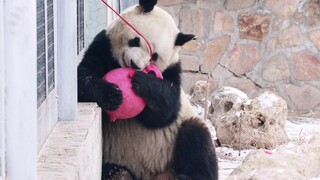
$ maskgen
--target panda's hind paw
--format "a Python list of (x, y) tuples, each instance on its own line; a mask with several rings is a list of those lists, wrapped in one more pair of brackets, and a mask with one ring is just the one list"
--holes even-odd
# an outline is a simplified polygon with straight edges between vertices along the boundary
[(104, 164), (102, 170), (102, 176), (101, 180), (136, 180), (136, 178), (131, 174), (129, 170), (128, 170), (124, 167), (113, 164)]

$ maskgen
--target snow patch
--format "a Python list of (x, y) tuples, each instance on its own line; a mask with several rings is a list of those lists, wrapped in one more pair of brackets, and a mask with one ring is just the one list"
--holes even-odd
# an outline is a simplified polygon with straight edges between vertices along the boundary
[(236, 100), (237, 103), (246, 102), (248, 100), (248, 96), (243, 92), (238, 89), (230, 87), (226, 87), (228, 86), (224, 87), (222, 87), (224, 88), (220, 90), (222, 94), (226, 95), (231, 94), (235, 94), (239, 97)]
[(274, 102), (276, 102), (280, 99), (274, 94), (270, 93), (264, 93), (260, 95), (258, 99), (260, 102), (261, 107), (264, 109), (270, 107), (272, 107)]
[(216, 150), (217, 155), (218, 153), (219, 158), (223, 159), (227, 159), (237, 161), (242, 161), (252, 150), (247, 149), (239, 151), (232, 148), (224, 147), (217, 147)]

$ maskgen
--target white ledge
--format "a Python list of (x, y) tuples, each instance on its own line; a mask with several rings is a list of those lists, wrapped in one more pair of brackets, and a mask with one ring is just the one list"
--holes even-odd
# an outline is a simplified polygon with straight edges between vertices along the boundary
[(43, 180), (55, 180), (59, 179), (72, 180), (81, 180), (79, 179), (88, 180), (101, 180), (102, 150), (102, 142), (101, 115), (101, 111), (96, 104), (90, 103), (78, 103), (78, 113), (77, 120), (73, 121), (59, 121), (41, 149), (38, 155), (38, 179)]

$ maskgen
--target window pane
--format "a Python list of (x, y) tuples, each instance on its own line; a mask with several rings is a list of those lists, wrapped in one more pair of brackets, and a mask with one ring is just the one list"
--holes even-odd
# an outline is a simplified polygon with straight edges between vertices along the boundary
[(138, 0), (120, 0), (120, 10), (122, 11), (128, 7), (134, 5), (134, 4), (138, 4)]
[(39, 107), (46, 97), (46, 56), (45, 54), (46, 50), (45, 29), (46, 28), (45, 21), (45, 7), (44, 0), (37, 0), (37, 101), (38, 107)]
[(55, 86), (54, 79), (54, 19), (53, 4), (53, 0), (47, 0), (47, 47), (48, 45), (47, 49), (48, 67), (48, 89), (49, 93), (53, 90)]
[(77, 34), (78, 44), (77, 49), (78, 55), (84, 47), (84, 0), (77, 0), (77, 30)]

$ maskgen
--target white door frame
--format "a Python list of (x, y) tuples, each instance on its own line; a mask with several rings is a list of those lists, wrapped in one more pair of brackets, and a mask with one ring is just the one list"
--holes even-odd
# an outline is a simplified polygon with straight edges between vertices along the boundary
[(37, 66), (36, 62), (37, 54), (37, 46), (36, 37), (37, 33), (36, 24), (36, 1), (14, 0), (6, 0), (4, 4), (4, 50), (5, 90), (5, 134), (6, 140), (5, 144), (6, 158), (6, 179), (37, 179), (37, 91)]
[(59, 120), (75, 120), (77, 113), (77, 66), (78, 62), (77, 51), (77, 0), (58, 0), (57, 3), (58, 16), (57, 23), (59, 26), (57, 33), (58, 33), (58, 37), (57, 41), (58, 45), (57, 70), (57, 76), (58, 84), (57, 82), (58, 94), (58, 116)]

